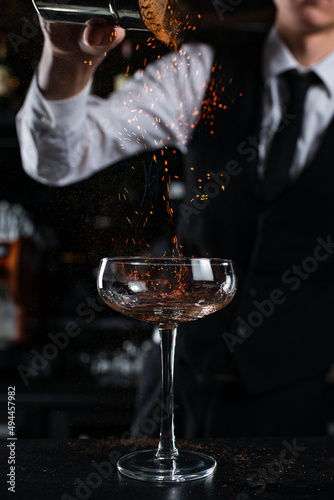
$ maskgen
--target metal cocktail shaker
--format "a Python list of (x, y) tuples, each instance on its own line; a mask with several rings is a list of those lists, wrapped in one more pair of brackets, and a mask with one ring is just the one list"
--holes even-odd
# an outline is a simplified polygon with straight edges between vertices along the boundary
[(140, 30), (151, 31), (158, 40), (177, 49), (193, 32), (196, 39), (197, 34), (211, 32), (213, 26), (221, 26), (221, 20), (214, 0), (32, 0), (36, 9), (41, 16), (48, 21), (75, 23), (85, 23), (89, 20), (95, 19), (114, 26), (119, 26), (127, 30)]
[(126, 29), (147, 30), (146, 26), (142, 18), (140, 10), (139, 0), (33, 0), (34, 5), (39, 14), (48, 21), (59, 22), (85, 23), (90, 19), (104, 19), (108, 24), (117, 25)]

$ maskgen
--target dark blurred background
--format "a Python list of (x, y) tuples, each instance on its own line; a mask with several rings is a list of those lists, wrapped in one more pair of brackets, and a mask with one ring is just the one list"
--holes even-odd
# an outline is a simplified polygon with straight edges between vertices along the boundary
[[(42, 36), (31, 0), (1, 0), (0, 9), (0, 345), (0, 404), (0, 437), (7, 435), (6, 403), (8, 386), (16, 386), (16, 437), (94, 437), (120, 435), (129, 428), (133, 412), (136, 382), (144, 365), (145, 355), (151, 349), (153, 329), (150, 325), (134, 321), (109, 310), (98, 301), (95, 282), (99, 259), (111, 255), (136, 255), (164, 251), (166, 242), (172, 240), (175, 222), (166, 208), (167, 182), (171, 186), (175, 197), (169, 202), (172, 208), (182, 196), (182, 156), (175, 150), (153, 151), (108, 168), (89, 179), (68, 187), (56, 188), (37, 183), (26, 175), (22, 168), (14, 121), (16, 113), (22, 104), (42, 49)], [(169, 50), (147, 32), (130, 32), (125, 43), (106, 58), (95, 77), (94, 93), (105, 96), (124, 81), (125, 76)], [(195, 35), (200, 39), (223, 42), (228, 50), (229, 40), (243, 37), (247, 31), (264, 31), (270, 23), (273, 13), (272, 3), (267, 0), (245, 0), (225, 15), (224, 23), (217, 23), (217, 17), (211, 11), (206, 26)]]

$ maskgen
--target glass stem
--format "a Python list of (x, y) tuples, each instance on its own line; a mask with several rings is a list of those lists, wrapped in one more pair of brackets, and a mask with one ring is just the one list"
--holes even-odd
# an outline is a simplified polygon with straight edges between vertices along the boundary
[(161, 421), (160, 440), (156, 456), (159, 458), (173, 458), (178, 455), (178, 451), (175, 445), (174, 424), (174, 361), (175, 347), (177, 332), (177, 328), (159, 328), (160, 336), (162, 375), (162, 408)]

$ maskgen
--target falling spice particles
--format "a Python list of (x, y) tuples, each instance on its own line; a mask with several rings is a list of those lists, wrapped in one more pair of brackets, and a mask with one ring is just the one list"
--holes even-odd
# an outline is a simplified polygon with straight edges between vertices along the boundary
[(168, 2), (168, 0), (140, 0), (140, 7), (142, 16), (146, 25), (155, 35), (158, 39), (162, 39), (158, 36), (161, 32), (161, 36), (166, 37), (169, 35), (164, 32), (164, 19), (165, 19)]
[(142, 17), (146, 26), (155, 36), (160, 41), (177, 49), (183, 41), (187, 30), (196, 27), (191, 27), (189, 15), (185, 15), (184, 6), (177, 0), (140, 0), (140, 8)]

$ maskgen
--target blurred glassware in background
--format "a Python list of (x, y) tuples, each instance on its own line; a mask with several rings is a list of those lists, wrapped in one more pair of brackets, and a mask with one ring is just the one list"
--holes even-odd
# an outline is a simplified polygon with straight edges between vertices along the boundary
[(16, 241), (20, 238), (33, 238), (35, 233), (34, 225), (29, 215), (21, 205), (16, 204), (12, 205), (4, 200), (0, 202), (0, 243), (11, 243)]
[(0, 282), (0, 341), (5, 342), (16, 340), (19, 335), (21, 328), (21, 311), (19, 306), (15, 303), (10, 291), (8, 284)]
[(99, 385), (104, 386), (115, 386), (125, 388), (129, 388), (135, 384), (143, 370), (146, 356), (152, 347), (152, 342), (148, 339), (143, 341), (138, 345), (128, 339), (124, 341), (121, 349), (109, 352), (102, 351), (98, 352), (91, 356), (86, 353), (81, 353), (80, 360), (84, 363), (89, 363), (91, 374), (97, 378)]

